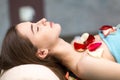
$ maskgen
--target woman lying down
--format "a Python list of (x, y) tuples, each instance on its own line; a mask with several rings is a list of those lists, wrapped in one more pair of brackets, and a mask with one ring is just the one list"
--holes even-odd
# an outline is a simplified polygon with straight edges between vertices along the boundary
[[(99, 31), (99, 35), (94, 36), (87, 33), (83, 34), (81, 37), (76, 39), (72, 41), (72, 45), (61, 38), (59, 36), (61, 31), (61, 27), (60, 24), (48, 21), (46, 21), (48, 20), (44, 18), (39, 21), (35, 23), (30, 22), (26, 22), (20, 23), (19, 24), (15, 26), (10, 28), (7, 32), (2, 45), (0, 57), (0, 71), (3, 70), (5, 71), (13, 67), (18, 66), (24, 64), (37, 64), (44, 65), (48, 67), (58, 76), (60, 80), (66, 80), (64, 68), (61, 67), (61, 65), (64, 65), (67, 69), (71, 71), (79, 78), (83, 79), (106, 80), (112, 79), (115, 80), (120, 79), (120, 64), (118, 64), (120, 61), (119, 53), (120, 49), (119, 44), (120, 46), (120, 42), (119, 40), (120, 36), (120, 32), (119, 25), (115, 27), (109, 26), (105, 26), (101, 27)], [(67, 79), (69, 79), (69, 74), (67, 71)]]

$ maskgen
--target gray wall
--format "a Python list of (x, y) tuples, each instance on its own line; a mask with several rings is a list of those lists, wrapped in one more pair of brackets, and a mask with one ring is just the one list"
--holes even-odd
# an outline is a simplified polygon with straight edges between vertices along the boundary
[(9, 19), (9, 15), (8, 4), (8, 0), (0, 0), (0, 47), (2, 42), (2, 41), (7, 29), (8, 29), (8, 28), (10, 24)]
[[(62, 31), (61, 36), (67, 36), (80, 34), (84, 32), (96, 33), (98, 29), (101, 25), (107, 24), (112, 25), (116, 25), (120, 23), (120, 0), (44, 0), (45, 2), (45, 15), (48, 20), (51, 20), (60, 23), (62, 27)], [(9, 15), (8, 0), (0, 0), (0, 45), (1, 45), (3, 38), (7, 28), (8, 28), (10, 24), (9, 19)]]
[(62, 34), (60, 35), (67, 36), (79, 34), (84, 32), (97, 33), (98, 28), (103, 25), (106, 24), (112, 25), (116, 25), (120, 23), (120, 0), (46, 0), (46, 7), (45, 9), (46, 13), (46, 17), (50, 20), (52, 20), (61, 24), (62, 26)]

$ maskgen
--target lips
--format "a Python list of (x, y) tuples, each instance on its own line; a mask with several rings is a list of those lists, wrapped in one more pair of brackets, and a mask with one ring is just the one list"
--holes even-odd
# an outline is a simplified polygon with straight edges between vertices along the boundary
[(53, 22), (50, 22), (50, 26), (52, 29), (53, 25)]

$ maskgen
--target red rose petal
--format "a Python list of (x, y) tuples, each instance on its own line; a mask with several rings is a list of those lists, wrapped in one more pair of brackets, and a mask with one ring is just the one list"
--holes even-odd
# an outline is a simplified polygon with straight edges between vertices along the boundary
[(96, 42), (98, 43), (93, 43), (88, 46), (87, 47), (89, 51), (94, 51), (101, 46), (102, 43), (100, 42)]
[(81, 44), (76, 42), (74, 42), (74, 49), (77, 50), (82, 49), (86, 49), (86, 48), (85, 44)]
[(93, 35), (89, 35), (88, 39), (84, 42), (87, 47), (90, 43), (91, 43), (95, 41), (95, 37)]
[(104, 25), (98, 30), (106, 30), (111, 28), (112, 30), (113, 28), (113, 26), (109, 25)]

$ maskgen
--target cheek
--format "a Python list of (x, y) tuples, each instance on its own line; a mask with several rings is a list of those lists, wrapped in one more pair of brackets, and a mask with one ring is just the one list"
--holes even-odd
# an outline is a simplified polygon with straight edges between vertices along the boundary
[(39, 34), (41, 35), (36, 35), (34, 39), (35, 44), (38, 48), (42, 48), (47, 47), (50, 45), (51, 41), (51, 37), (45, 34)]
[(43, 37), (42, 39), (42, 35), (36, 34), (32, 37), (32, 41), (33, 45), (34, 45), (38, 48), (42, 47), (42, 46), (44, 42)]
[[(40, 40), (39, 39), (34, 37), (33, 42), (32, 40), (33, 45), (37, 47), (38, 48), (40, 48), (42, 44), (40, 42), (42, 41)], [(41, 44), (41, 45), (40, 46), (40, 44)]]
[(47, 29), (44, 31), (42, 31), (35, 36), (34, 38), (35, 46), (36, 44), (39, 48), (42, 47), (50, 47), (50, 45), (53, 45), (55, 43), (59, 36), (58, 31), (56, 33), (56, 30), (47, 30)]
[(50, 47), (50, 46), (54, 44), (56, 39), (54, 34), (53, 36), (50, 32), (49, 34), (47, 34), (43, 36), (43, 40), (42, 40), (44, 44), (44, 46)]

